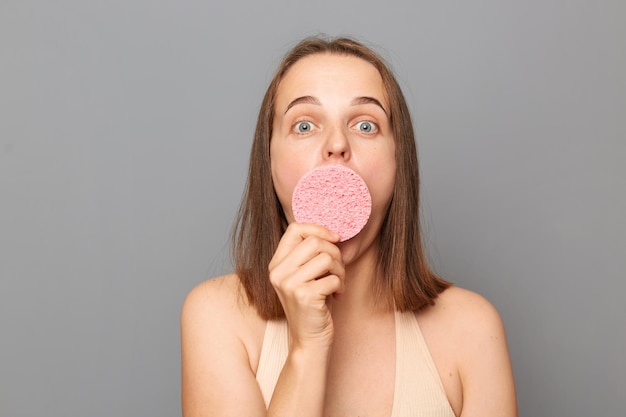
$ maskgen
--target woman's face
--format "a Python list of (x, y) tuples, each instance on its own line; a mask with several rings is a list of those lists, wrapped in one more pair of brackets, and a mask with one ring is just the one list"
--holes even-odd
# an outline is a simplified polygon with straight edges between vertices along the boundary
[(353, 169), (365, 180), (372, 196), (372, 213), (367, 225), (359, 235), (344, 243), (343, 247), (351, 245), (361, 246), (372, 242), (378, 233), (392, 195), (395, 178), (395, 146), (388, 115), (390, 108), (381, 77), (376, 68), (368, 62), (357, 57), (331, 54), (316, 54), (301, 59), (291, 67), (279, 85), (276, 96), (273, 130), (270, 146), (271, 167), (275, 190), (289, 222), (294, 221), (291, 204), (292, 193), (297, 182), (305, 173), (318, 166), (332, 164), (341, 164)]

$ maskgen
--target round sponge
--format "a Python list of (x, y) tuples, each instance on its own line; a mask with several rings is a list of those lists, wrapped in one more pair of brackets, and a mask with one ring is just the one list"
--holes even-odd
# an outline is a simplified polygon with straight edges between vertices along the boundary
[(292, 196), (292, 209), (296, 221), (303, 223), (312, 223), (324, 226), (328, 229), (339, 234), (341, 242), (347, 240), (359, 233), (366, 224), (370, 216), (372, 203), (371, 196), (365, 182), (356, 172), (342, 165), (335, 164), (317, 167), (304, 175), (297, 183)]

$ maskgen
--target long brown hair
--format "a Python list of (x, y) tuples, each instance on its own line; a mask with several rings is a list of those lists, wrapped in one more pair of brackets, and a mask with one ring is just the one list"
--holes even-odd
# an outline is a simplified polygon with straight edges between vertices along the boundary
[(268, 266), (287, 224), (282, 208), (273, 187), (270, 164), (270, 143), (275, 107), (275, 98), (280, 83), (289, 69), (299, 60), (309, 55), (326, 53), (359, 57), (375, 66), (380, 73), (390, 105), (390, 122), (395, 142), (396, 174), (394, 191), (387, 215), (381, 227), (378, 260), (380, 271), (374, 284), (379, 300), (401, 311), (418, 310), (427, 305), (432, 305), (440, 292), (447, 288), (450, 284), (436, 276), (428, 267), (421, 240), (419, 213), (419, 174), (414, 133), (410, 114), (403, 94), (392, 72), (379, 55), (361, 43), (348, 38), (327, 39), (315, 37), (304, 39), (285, 55), (265, 94), (260, 110), (251, 151), (247, 184), (233, 232), (233, 251), (235, 268), (250, 302), (264, 319), (275, 319), (284, 317), (282, 306), (269, 280)]

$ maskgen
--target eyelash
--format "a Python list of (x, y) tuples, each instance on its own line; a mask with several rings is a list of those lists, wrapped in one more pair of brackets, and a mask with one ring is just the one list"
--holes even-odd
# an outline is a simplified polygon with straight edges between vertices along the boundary
[[(296, 121), (293, 125), (292, 129), (296, 134), (300, 134), (303, 135), (311, 132), (313, 129), (317, 127), (314, 123), (309, 120), (305, 119), (301, 119)], [(303, 124), (303, 123), (307, 123), (311, 125), (313, 127), (307, 132), (302, 132), (298, 130), (298, 125)]]
[[(292, 131), (299, 135), (305, 135), (310, 133), (318, 127), (314, 123), (307, 119), (300, 119), (296, 120), (292, 126)], [(361, 133), (367, 135), (373, 135), (379, 132), (379, 128), (378, 124), (373, 121), (365, 119), (366, 120), (361, 120), (357, 122), (352, 125), (354, 127)], [(359, 125), (363, 123), (367, 123), (373, 127), (372, 131), (369, 132), (360, 130)], [(298, 126), (305, 123), (311, 125), (311, 129), (308, 131), (299, 131)]]
[[(358, 132), (368, 135), (372, 135), (378, 132), (379, 128), (378, 124), (370, 120), (362, 120), (357, 122), (353, 125), (360, 131)], [(372, 126), (372, 131), (368, 132), (360, 130), (359, 125), (363, 123), (367, 123)]]

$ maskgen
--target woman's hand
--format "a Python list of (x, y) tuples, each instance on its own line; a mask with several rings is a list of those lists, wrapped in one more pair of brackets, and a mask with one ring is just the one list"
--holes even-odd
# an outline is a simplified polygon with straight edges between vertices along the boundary
[(335, 243), (339, 241), (339, 236), (323, 227), (311, 224), (291, 223), (284, 234), (269, 265), (270, 280), (277, 293), (286, 314), (290, 333), (291, 348), (323, 347), (329, 348), (333, 339), (333, 325), (331, 315), (326, 301), (329, 295), (340, 296), (343, 290), (345, 270), (340, 251)]

